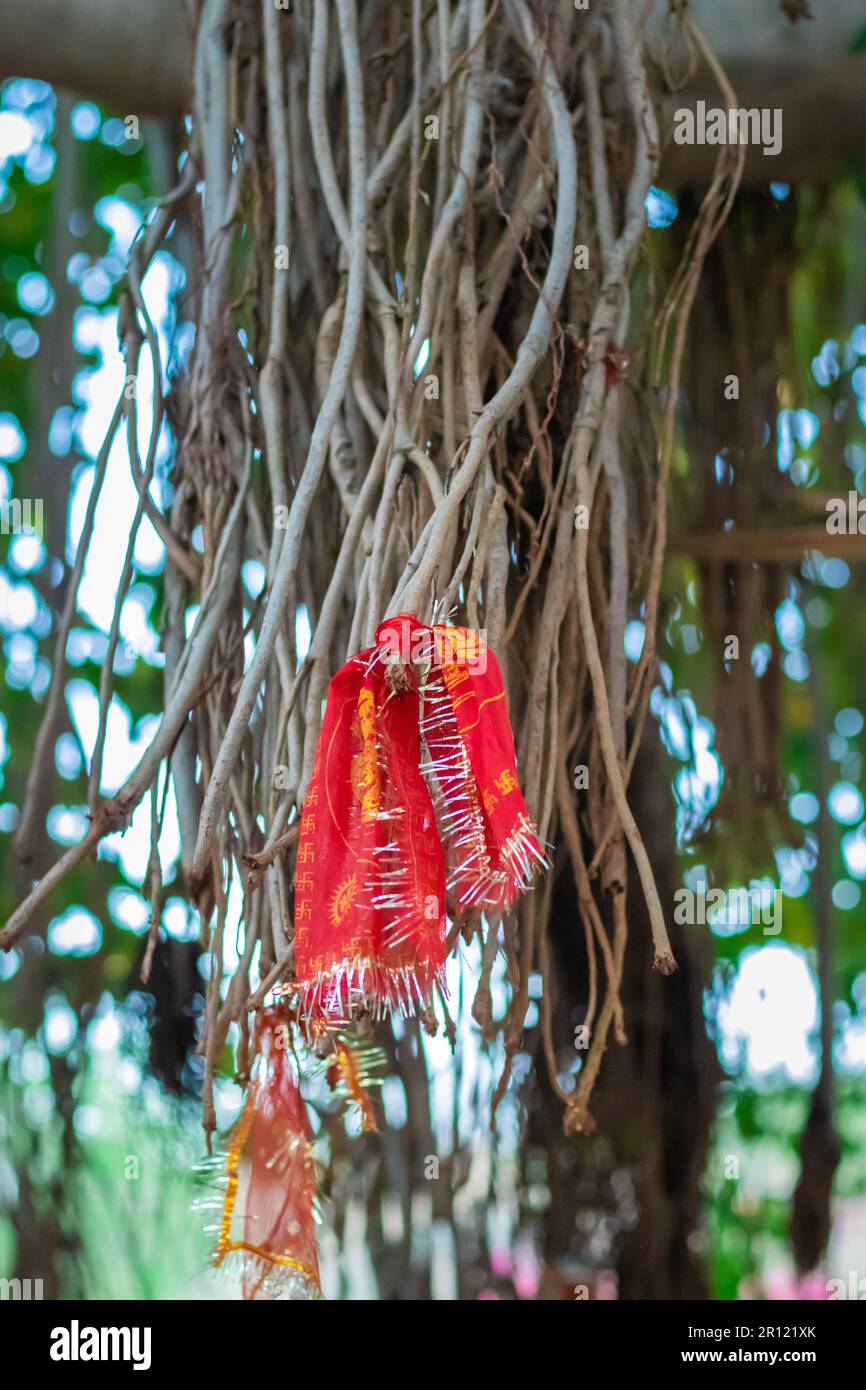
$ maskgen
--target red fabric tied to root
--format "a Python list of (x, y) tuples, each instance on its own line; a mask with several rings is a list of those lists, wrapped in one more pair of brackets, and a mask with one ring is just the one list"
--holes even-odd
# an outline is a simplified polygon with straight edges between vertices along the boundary
[(471, 906), (491, 912), (508, 908), (547, 861), (531, 825), (516, 775), (514, 745), (498, 661), (477, 633), (458, 627), (426, 626), (411, 615), (399, 615), (379, 625), (374, 646), (358, 653), (333, 677), (300, 827), (295, 888), (295, 961), (301, 1013), (315, 1029), (341, 1023), (364, 1011), (378, 1017), (395, 1008), (408, 1015), (426, 1007), (444, 968), (447, 899), (452, 914)]
[[(289, 1045), (288, 1013), (282, 1006), (262, 1010), (257, 1017), (257, 1041), (260, 1049), (245, 1107), (232, 1138), (227, 1161), (227, 1182), (220, 1234), (213, 1261), (220, 1266), (229, 1255), (241, 1261), (244, 1300), (311, 1298), (320, 1296), (317, 1247), (313, 1214), (317, 1183), (306, 1110), (300, 1092)], [(238, 1218), (236, 1203), (242, 1180), (246, 1182)]]

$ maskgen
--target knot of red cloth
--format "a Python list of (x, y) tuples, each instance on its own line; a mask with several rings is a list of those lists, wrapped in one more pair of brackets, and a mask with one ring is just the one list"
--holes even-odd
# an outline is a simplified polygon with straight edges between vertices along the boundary
[(383, 621), (375, 630), (374, 641), (384, 659), (398, 660), (407, 666), (428, 656), (433, 642), (433, 628), (420, 622), (413, 614), (398, 614)]
[(427, 625), (422, 623), (412, 613), (404, 613), (391, 616), (378, 625), (375, 631), (374, 640), (376, 645), (388, 644), (395, 639), (401, 644), (408, 645), (416, 632), (426, 632), (431, 630)]

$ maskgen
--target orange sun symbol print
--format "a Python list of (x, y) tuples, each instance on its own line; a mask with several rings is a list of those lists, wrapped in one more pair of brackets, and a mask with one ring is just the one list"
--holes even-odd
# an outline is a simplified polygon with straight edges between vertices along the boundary
[(356, 876), (352, 873), (337, 887), (331, 897), (329, 908), (330, 912), (330, 919), (332, 926), (337, 926), (342, 922), (354, 901), (357, 885)]

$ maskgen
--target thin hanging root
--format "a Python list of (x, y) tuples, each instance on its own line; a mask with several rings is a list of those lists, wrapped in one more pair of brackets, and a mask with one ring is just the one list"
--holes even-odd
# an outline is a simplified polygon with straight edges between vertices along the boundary
[[(608, 1033), (615, 1014), (616, 1002), (616, 992), (611, 988), (607, 992), (593, 1036), (585, 1064), (578, 1076), (574, 1090), (567, 1099), (564, 1120), (565, 1134), (592, 1133), (595, 1128), (595, 1121), (589, 1110), (589, 1101), (596, 1081), (607, 1044)], [(613, 949), (615, 976), (617, 984), (621, 977), (627, 934), (627, 927), (624, 898), (620, 894), (614, 901), (614, 936)]]
[[(677, 968), (664, 920), (664, 916), (648, 855), (627, 799), (613, 733), (607, 689), (593, 620), (587, 572), (588, 536), (586, 530), (577, 530), (577, 580), (578, 610), (592, 687), (597, 726), (607, 777), (621, 825), (634, 857), (649, 914), (655, 954), (653, 967), (662, 975), (670, 975)], [(586, 470), (579, 468), (579, 498), (590, 505)]]

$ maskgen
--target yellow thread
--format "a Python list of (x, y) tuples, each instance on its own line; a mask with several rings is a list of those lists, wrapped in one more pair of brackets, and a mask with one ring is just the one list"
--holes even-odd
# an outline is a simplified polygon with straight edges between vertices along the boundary
[(362, 687), (358, 695), (358, 719), (362, 742), (361, 763), (361, 813), (363, 822), (367, 822), (376, 818), (379, 812), (379, 795), (376, 738), (376, 707), (373, 692), (367, 687)]
[(458, 726), (460, 734), (465, 734), (475, 728), (480, 722), (480, 711), (488, 704), (501, 700), (505, 698), (504, 690), (495, 695), (487, 698), (478, 704), (478, 716), (472, 725), (464, 726)]
[(212, 1259), (216, 1266), (220, 1265), (228, 1252), (232, 1247), (229, 1237), (239, 1182), (238, 1174), (240, 1155), (247, 1138), (253, 1117), (253, 1106), (258, 1087), (253, 1085), (251, 1089), (240, 1121), (227, 1153), (227, 1183), (219, 1239)]
[(319, 1282), (314, 1270), (307, 1265), (290, 1257), (269, 1252), (264, 1248), (245, 1241), (229, 1241), (227, 1247), (226, 1254), (237, 1251), (248, 1253), (271, 1263), (296, 1270), (312, 1281), (318, 1289)]
[(337, 1063), (342, 1073), (346, 1089), (351, 1098), (359, 1107), (362, 1117), (363, 1132), (377, 1132), (377, 1126), (375, 1116), (366, 1091), (361, 1081), (354, 1055), (349, 1048), (337, 1047), (336, 1052)]

